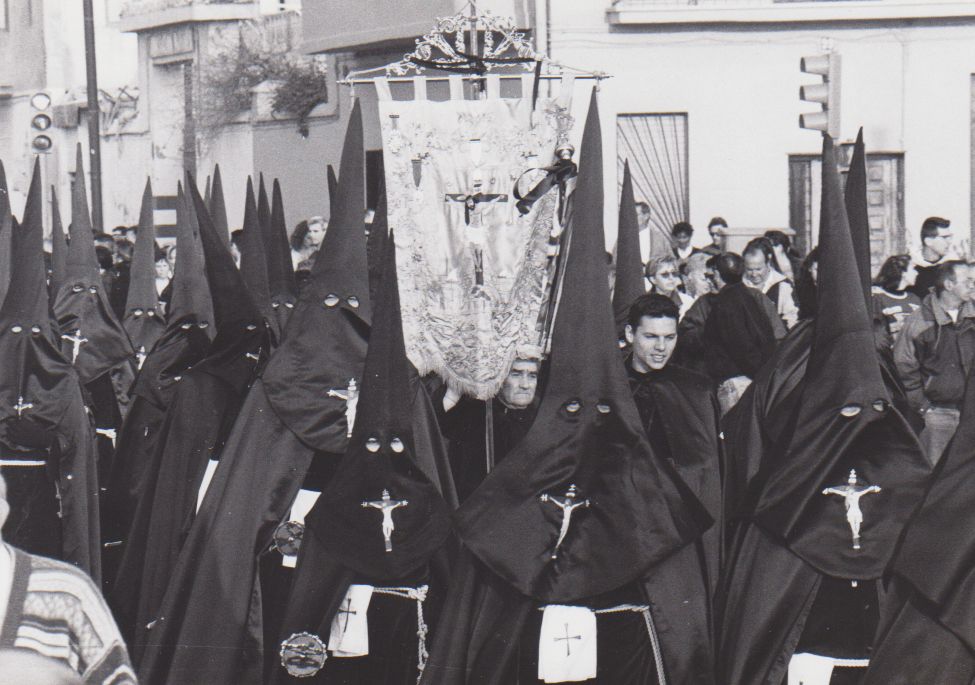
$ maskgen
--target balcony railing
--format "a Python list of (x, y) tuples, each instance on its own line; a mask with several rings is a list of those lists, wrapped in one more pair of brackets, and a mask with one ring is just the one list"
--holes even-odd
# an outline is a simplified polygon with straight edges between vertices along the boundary
[(255, 5), (257, 0), (130, 0), (123, 5), (120, 16), (125, 17), (159, 12), (183, 7), (210, 5)]

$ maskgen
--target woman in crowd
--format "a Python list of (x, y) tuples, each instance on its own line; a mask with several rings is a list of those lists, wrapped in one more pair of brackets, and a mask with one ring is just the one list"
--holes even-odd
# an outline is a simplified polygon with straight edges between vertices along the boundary
[(796, 283), (802, 262), (799, 252), (792, 246), (790, 238), (783, 232), (778, 230), (770, 230), (765, 232), (764, 237), (772, 247), (772, 263), (773, 267), (791, 281)]
[(306, 270), (310, 272), (316, 254), (324, 237), (327, 227), (327, 223), (321, 216), (314, 216), (297, 224), (290, 238), (292, 260), (294, 269), (298, 271)]
[(894, 255), (886, 260), (874, 280), (872, 292), (874, 319), (882, 321), (887, 344), (890, 346), (902, 327), (905, 319), (914, 311), (920, 308), (921, 301), (916, 294), (907, 290), (914, 285), (917, 275), (917, 271), (908, 255)]
[(651, 258), (647, 263), (645, 273), (651, 285), (651, 291), (668, 297), (677, 305), (682, 317), (694, 301), (694, 298), (680, 290), (681, 278), (677, 258), (669, 254)]

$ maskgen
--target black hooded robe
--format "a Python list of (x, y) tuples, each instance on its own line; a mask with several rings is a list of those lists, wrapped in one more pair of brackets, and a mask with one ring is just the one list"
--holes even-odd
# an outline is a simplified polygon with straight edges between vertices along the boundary
[[(752, 435), (752, 445), (766, 450), (761, 456), (746, 455), (746, 462), (758, 466), (739, 507), (739, 518), (721, 589), (718, 677), (721, 683), (779, 685), (786, 676), (793, 655), (804, 652), (842, 659), (868, 659), (883, 595), (876, 580), (881, 576), (908, 515), (918, 499), (929, 470), (910, 427), (891, 402), (873, 346), (872, 327), (861, 287), (829, 139), (824, 145), (823, 216), (820, 249), (820, 302), (834, 306), (831, 317), (818, 317), (812, 327), (812, 344), (801, 384), (793, 386), (795, 368), (802, 363), (802, 346), (797, 344), (795, 354), (779, 358), (787, 363), (778, 390), (786, 391), (776, 437), (769, 442)], [(858, 487), (880, 483), (881, 491), (863, 496), (862, 547), (853, 547), (843, 499), (825, 492), (852, 479), (854, 469)], [(836, 683), (860, 676), (858, 668), (837, 668), (833, 676)], [(761, 402), (750, 406), (761, 414)]]
[(343, 153), (343, 204), (326, 236), (323, 258), (318, 260), (296, 306), (287, 335), (246, 398), (223, 449), (219, 463), (180, 554), (158, 615), (145, 634), (139, 677), (151, 683), (218, 682), (260, 683), (272, 652), (265, 652), (265, 642), (277, 635), (292, 572), (281, 565), (281, 555), (274, 543), (275, 528), (286, 521), (299, 489), (321, 491), (336, 469), (348, 440), (345, 399), (332, 396), (347, 388), (350, 379), (361, 379), (370, 318), (362, 207), (364, 203), (361, 115), (355, 105)]

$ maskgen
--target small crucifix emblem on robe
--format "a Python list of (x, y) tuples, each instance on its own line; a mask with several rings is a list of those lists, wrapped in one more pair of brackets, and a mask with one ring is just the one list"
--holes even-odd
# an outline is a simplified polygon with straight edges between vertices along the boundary
[(76, 329), (73, 333), (67, 334), (62, 334), (61, 338), (72, 343), (73, 347), (72, 354), (72, 364), (75, 364), (77, 360), (81, 345), (88, 342), (87, 338), (82, 336), (80, 329)]
[(17, 403), (13, 407), (16, 411), (18, 417), (21, 417), (24, 410), (33, 408), (33, 403), (29, 402), (24, 402), (23, 396), (18, 396)]
[(340, 399), (346, 402), (347, 437), (351, 437), (355, 420), (358, 397), (358, 391), (356, 379), (351, 378), (346, 389), (330, 389), (326, 396)]
[(563, 542), (566, 536), (570, 526), (573, 511), (579, 507), (586, 508), (590, 507), (590, 499), (577, 500), (577, 492), (576, 485), (572, 484), (564, 496), (550, 495), (546, 493), (540, 496), (540, 501), (544, 503), (550, 502), (556, 506), (562, 509), (562, 520), (560, 532), (554, 548), (551, 555), (551, 559), (556, 559), (558, 555), (558, 549)]
[(144, 362), (147, 356), (144, 344), (140, 346), (136, 353), (137, 365), (137, 369), (140, 370), (142, 369)]
[(881, 492), (881, 487), (875, 485), (857, 486), (857, 472), (851, 469), (846, 485), (825, 488), (822, 492), (823, 495), (837, 495), (843, 497), (846, 511), (846, 517), (852, 532), (852, 548), (860, 551), (860, 529), (863, 522), (863, 513), (860, 507), (860, 500), (862, 496)]
[(394, 523), (392, 517), (392, 511), (400, 507), (404, 507), (408, 505), (408, 500), (392, 500), (388, 490), (384, 489), (380, 500), (370, 501), (363, 501), (360, 505), (364, 508), (374, 508), (378, 510), (382, 513), (382, 532), (384, 539), (386, 553), (392, 551), (391, 536), (394, 530)]

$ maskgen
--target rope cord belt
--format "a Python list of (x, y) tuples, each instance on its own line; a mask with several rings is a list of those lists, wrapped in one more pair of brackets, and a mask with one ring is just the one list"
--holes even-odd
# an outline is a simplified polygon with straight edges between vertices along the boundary
[(373, 587), (373, 593), (399, 597), (416, 601), (417, 607), (418, 669), (417, 684), (422, 677), (429, 654), (427, 650), (426, 643), (428, 628), (424, 618), (423, 604), (426, 599), (429, 587), (428, 585), (423, 585), (416, 588), (410, 587)]

